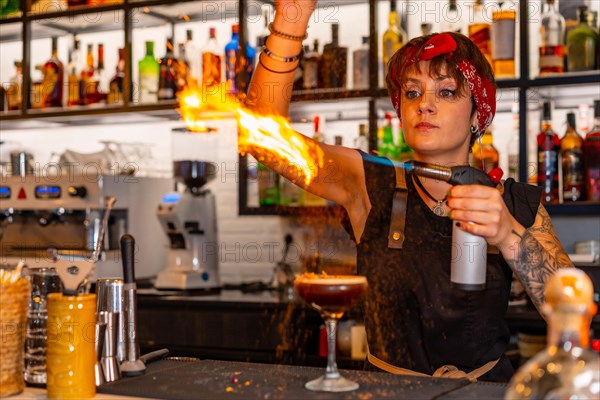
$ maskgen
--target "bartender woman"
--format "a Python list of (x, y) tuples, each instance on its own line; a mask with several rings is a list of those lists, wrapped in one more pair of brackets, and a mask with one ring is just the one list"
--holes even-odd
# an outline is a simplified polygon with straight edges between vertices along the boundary
[[(560, 268), (573, 266), (556, 236), (548, 213), (540, 202), (541, 193), (538, 188), (509, 179), (497, 188), (475, 185), (452, 186), (444, 182), (398, 173), (389, 160), (348, 148), (314, 143), (323, 150), (326, 162), (319, 176), (308, 185), (283, 163), (271, 164), (272, 168), (308, 191), (343, 206), (347, 213), (347, 229), (357, 244), (358, 273), (367, 277), (370, 288), (365, 307), (369, 367), (399, 374), (421, 374), (476, 378), (495, 381), (507, 381), (513, 373), (510, 362), (504, 355), (510, 336), (505, 317), (513, 273), (521, 282), (538, 310), (544, 301), (543, 289), (550, 275)], [(495, 82), (491, 67), (477, 47), (465, 36), (453, 32), (416, 37), (396, 53), (390, 61), (386, 81), (408, 145), (414, 150), (414, 160), (447, 166), (466, 165), (471, 146), (490, 124), (495, 112)], [(317, 0), (281, 0), (275, 2), (276, 12), (247, 96), (247, 105), (260, 113), (287, 115), (292, 85), (310, 18)], [(488, 254), (487, 285), (484, 291), (468, 292), (452, 288), (450, 281), (452, 223), (468, 232), (485, 238), (493, 254)], [(405, 213), (394, 212), (395, 193), (405, 188)], [(268, 150), (255, 148), (249, 152), (259, 159), (275, 158)], [(403, 238), (401, 247), (394, 243), (395, 238)], [(405, 232), (391, 232), (399, 225)], [(330, 179), (322, 179), (326, 170)]]

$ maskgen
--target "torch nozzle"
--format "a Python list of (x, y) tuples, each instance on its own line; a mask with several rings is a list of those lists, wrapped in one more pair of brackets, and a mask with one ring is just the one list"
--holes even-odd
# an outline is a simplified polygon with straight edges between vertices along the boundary
[[(478, 184), (491, 187), (495, 187), (496, 183), (490, 176), (483, 171), (469, 166), (460, 166), (448, 167), (440, 165), (411, 160), (397, 164), (406, 171), (414, 174), (420, 177), (429, 178), (441, 181), (447, 182), (453, 185)], [(498, 181), (502, 174), (500, 170), (500, 176), (497, 177)]]

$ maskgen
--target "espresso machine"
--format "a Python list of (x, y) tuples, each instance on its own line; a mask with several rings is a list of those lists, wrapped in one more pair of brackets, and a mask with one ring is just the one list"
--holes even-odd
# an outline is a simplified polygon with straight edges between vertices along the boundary
[(217, 165), (209, 162), (190, 160), (174, 162), (173, 168), (175, 181), (183, 185), (178, 185), (179, 189), (164, 195), (156, 213), (161, 226), (170, 244), (167, 253), (167, 261), (166, 268), (158, 274), (155, 284), (156, 288), (163, 289), (215, 289), (220, 287), (219, 268), (219, 245), (217, 235), (216, 207), (214, 194), (203, 186), (216, 177)]
[(73, 174), (49, 176), (26, 175), (18, 176), (2, 176), (0, 183), (0, 234), (1, 262), (15, 264), (22, 259), (31, 268), (52, 266), (53, 257), (58, 255), (61, 259), (84, 260), (91, 258), (100, 235), (103, 216), (107, 207), (107, 198), (117, 198), (111, 211), (98, 259), (95, 263), (95, 274), (88, 278), (122, 277), (122, 269), (119, 242), (121, 236), (128, 232), (137, 238), (136, 260), (139, 266), (138, 278), (152, 278), (164, 267), (166, 239), (158, 234), (160, 226), (154, 217), (155, 205), (165, 191), (173, 187), (173, 179), (112, 175)]

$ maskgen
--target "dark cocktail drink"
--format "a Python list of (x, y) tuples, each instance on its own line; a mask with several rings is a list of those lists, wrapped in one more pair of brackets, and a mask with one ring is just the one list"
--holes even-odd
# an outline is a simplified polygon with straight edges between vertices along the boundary
[(328, 336), (328, 358), (326, 372), (322, 377), (306, 383), (305, 387), (310, 390), (317, 391), (340, 392), (355, 390), (359, 387), (358, 383), (349, 380), (341, 376), (337, 368), (335, 358), (337, 323), (347, 309), (355, 304), (366, 293), (368, 286), (366, 278), (362, 276), (333, 276), (309, 274), (304, 274), (296, 278), (294, 288), (297, 294), (320, 313), (325, 322)]
[(366, 292), (367, 288), (367, 282), (365, 277), (359, 276), (332, 276), (302, 275), (296, 279), (294, 286), (296, 291), (301, 298), (309, 304), (320, 311), (331, 313), (342, 313), (357, 302)]

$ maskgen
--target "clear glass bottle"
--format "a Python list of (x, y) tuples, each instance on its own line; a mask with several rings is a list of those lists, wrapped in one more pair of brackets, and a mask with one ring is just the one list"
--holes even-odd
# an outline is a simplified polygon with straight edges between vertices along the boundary
[(323, 86), (319, 78), (319, 67), (321, 59), (319, 52), (319, 40), (315, 39), (313, 43), (313, 50), (304, 55), (305, 61), (304, 60), (303, 83), (303, 89), (316, 89)]
[(472, 148), (472, 167), (483, 170), (488, 173), (499, 166), (499, 153), (493, 144), (493, 136), (492, 129), (488, 128), (481, 137), (482, 138), (476, 140)]
[(139, 99), (140, 103), (153, 103), (157, 101), (158, 90), (159, 84), (160, 66), (155, 57), (154, 56), (154, 41), (145, 41), (146, 51), (146, 55), (138, 62), (139, 76)]
[(359, 136), (355, 139), (354, 143), (354, 147), (366, 153), (370, 152), (369, 151), (368, 134), (368, 128), (367, 124), (361, 123), (359, 126)]
[(392, 55), (404, 45), (407, 41), (407, 33), (399, 26), (399, 17), (396, 6), (396, 0), (390, 0), (390, 11), (388, 17), (388, 28), (384, 33), (382, 39), (382, 49), (383, 73), (383, 77), (385, 82), (385, 76), (387, 73), (387, 66)]
[(558, 155), (560, 148), (560, 141), (558, 135), (552, 130), (552, 114), (551, 103), (547, 102), (543, 104), (543, 115), (541, 131), (537, 136), (538, 170), (537, 179), (538, 186), (543, 187), (542, 199), (543, 203), (549, 204), (558, 202), (559, 198), (558, 193)]
[(519, 103), (513, 103), (511, 110), (512, 120), (512, 135), (508, 143), (507, 147), (508, 169), (508, 177), (514, 179), (515, 181), (519, 181), (519, 165), (520, 143), (520, 128)]
[(354, 89), (363, 90), (369, 88), (369, 36), (362, 36), (362, 46), (358, 49), (353, 52), (353, 79)]
[(187, 84), (187, 81), (190, 76), (190, 65), (186, 51), (185, 43), (181, 41), (178, 45), (178, 51), (176, 59), (175, 68), (176, 80), (177, 92), (181, 91)]
[(323, 51), (320, 74), (323, 80), (323, 86), (326, 88), (346, 88), (347, 76), (347, 64), (348, 48), (339, 45), (339, 24), (333, 23), (331, 26), (332, 42), (325, 45)]
[(584, 142), (585, 183), (587, 198), (588, 201), (600, 202), (600, 100), (594, 100), (594, 126), (586, 135)]
[(512, 1), (508, 0), (503, 2), (500, 8), (492, 13), (492, 21), (491, 34), (493, 66), (495, 77), (500, 78), (515, 78), (515, 48), (516, 26), (516, 4)]
[(584, 176), (583, 153), (583, 140), (576, 130), (576, 114), (570, 111), (567, 115), (567, 130), (560, 142), (562, 170), (562, 188), (564, 201), (579, 201), (584, 200)]
[(99, 43), (97, 48), (98, 52), (96, 72), (98, 82), (97, 91), (101, 93), (105, 93), (105, 88), (104, 84), (107, 79), (106, 74), (104, 58), (104, 47), (103, 43)]
[(64, 68), (62, 63), (58, 58), (58, 52), (57, 47), (58, 41), (58, 37), (52, 37), (52, 50), (50, 59), (43, 65), (43, 82), (42, 86), (43, 102), (43, 107), (63, 107), (64, 72)]
[(174, 55), (173, 40), (170, 38), (166, 40), (166, 53), (164, 57), (159, 60), (159, 76), (158, 95), (157, 93), (158, 100), (171, 100), (176, 98), (177, 89), (176, 65), (177, 61)]
[(193, 40), (193, 31), (189, 29), (186, 32), (186, 40), (184, 45), (186, 57), (189, 65), (189, 77), (198, 80), (201, 78), (201, 53), (197, 48)]
[(491, 25), (484, 14), (483, 0), (476, 0), (473, 4), (470, 17), (471, 21), (468, 26), (468, 36), (477, 46), (481, 51), (489, 63), (493, 66), (493, 63), (491, 49), (492, 44), (491, 41)]
[(216, 28), (210, 26), (209, 31), (209, 39), (201, 50), (202, 66), (202, 84), (208, 87), (210, 86), (219, 85), (222, 81), (222, 77), (221, 73), (222, 69), (222, 63), (221, 48), (218, 44), (216, 37)]
[(539, 65), (539, 76), (555, 73), (560, 73), (564, 72), (564, 54), (565, 48), (564, 44), (565, 38), (565, 18), (560, 14), (556, 5), (555, 0), (546, 0), (546, 9), (542, 16), (540, 30)]
[(505, 393), (506, 400), (534, 399), (591, 399), (598, 398), (598, 388), (600, 384), (600, 358), (589, 349), (589, 335), (591, 319), (598, 309), (593, 300), (593, 284), (585, 272), (574, 268), (564, 268), (557, 271), (549, 278), (545, 288), (545, 304), (543, 310), (548, 322), (547, 347), (520, 367), (511, 380)]
[(588, 6), (578, 6), (579, 22), (576, 28), (570, 31), (567, 38), (568, 56), (568, 68), (569, 72), (593, 70), (597, 67), (596, 65), (599, 39), (599, 35), (588, 24)]
[(456, 0), (449, 0), (447, 7), (443, 9), (443, 16), (441, 22), (441, 32), (451, 32), (462, 33), (463, 29), (462, 18), (457, 6)]
[(16, 70), (14, 76), (10, 79), (10, 83), (8, 89), (6, 93), (7, 101), (7, 110), (20, 110), (22, 105), (22, 88), (23, 82), (22, 61), (15, 61), (14, 65)]

